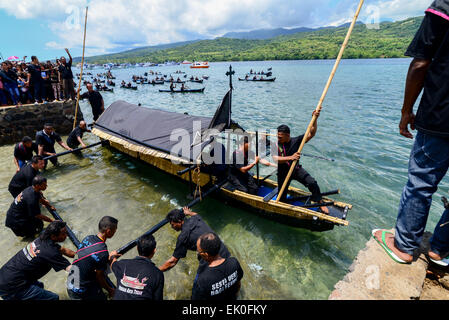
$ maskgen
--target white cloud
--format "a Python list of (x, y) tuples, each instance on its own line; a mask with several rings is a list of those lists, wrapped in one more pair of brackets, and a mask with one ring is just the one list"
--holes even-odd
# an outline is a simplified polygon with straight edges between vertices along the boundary
[[(88, 28), (86, 43), (86, 55), (111, 52), (125, 48), (188, 40), (200, 37), (216, 37), (230, 31), (245, 31), (262, 28), (295, 27), (301, 26), (314, 27), (341, 24), (350, 21), (358, 4), (357, 0), (211, 0), (145, 0), (135, 1), (113, 0), (96, 0), (89, 3)], [(83, 40), (84, 12), (88, 0), (19, 0), (0, 0), (0, 8), (20, 19), (36, 18), (47, 24), (55, 36), (54, 41), (46, 43), (46, 48), (81, 48)], [(366, 10), (370, 5), (375, 7), (380, 18), (404, 19), (410, 16), (421, 15), (430, 3), (430, 0), (366, 0), (359, 21), (369, 20), (373, 16)]]

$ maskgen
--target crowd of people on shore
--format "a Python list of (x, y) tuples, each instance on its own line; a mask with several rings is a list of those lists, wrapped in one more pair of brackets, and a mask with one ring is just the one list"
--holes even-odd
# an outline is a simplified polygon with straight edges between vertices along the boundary
[[(64, 149), (72, 151), (80, 145), (84, 148), (83, 134), (88, 131), (86, 123), (83, 119), (70, 134), (65, 144), (50, 123), (45, 124), (43, 130), (37, 132), (35, 142), (28, 136), (14, 146), (14, 162), (17, 168), (7, 189), (14, 198), (6, 215), (5, 225), (18, 237), (33, 240), (5, 263), (0, 269), (0, 297), (4, 300), (59, 300), (59, 295), (44, 288), (44, 284), (38, 280), (52, 269), (56, 271), (67, 271), (66, 291), (71, 300), (107, 300), (107, 295), (114, 300), (163, 300), (164, 273), (174, 267), (180, 259), (185, 258), (188, 251), (196, 251), (199, 263), (192, 289), (191, 300), (236, 300), (239, 292), (243, 271), (237, 259), (233, 257), (218, 236), (197, 213), (193, 212), (187, 207), (170, 211), (166, 217), (172, 228), (180, 233), (176, 242), (176, 247), (171, 257), (158, 268), (151, 260), (156, 251), (156, 241), (153, 235), (145, 234), (136, 240), (138, 256), (131, 259), (119, 259), (121, 255), (116, 251), (109, 252), (106, 241), (114, 236), (118, 227), (118, 220), (110, 216), (105, 216), (99, 221), (97, 234), (86, 236), (77, 246), (76, 251), (59, 246), (68, 236), (69, 229), (65, 222), (42, 214), (40, 205), (47, 207), (52, 212), (56, 208), (44, 197), (43, 192), (47, 189), (48, 183), (41, 171), (45, 169), (48, 163), (45, 157), (49, 157), (54, 166), (59, 165), (55, 147), (56, 142)], [(106, 273), (109, 267), (116, 277), (116, 284), (112, 284)], [(49, 224), (44, 229), (44, 222)], [(87, 88), (92, 89), (90, 83)]]
[(6, 60), (1, 63), (0, 76), (0, 106), (12, 105), (19, 106), (23, 104), (36, 103), (45, 103), (53, 101), (71, 100), (75, 100), (75, 85), (73, 80), (72, 65), (72, 58), (68, 49), (66, 49), (69, 59), (62, 57), (54, 62), (48, 61), (44, 62), (40, 62), (36, 56), (31, 56), (31, 61), (27, 62), (25, 57), (20, 61), (10, 61)]

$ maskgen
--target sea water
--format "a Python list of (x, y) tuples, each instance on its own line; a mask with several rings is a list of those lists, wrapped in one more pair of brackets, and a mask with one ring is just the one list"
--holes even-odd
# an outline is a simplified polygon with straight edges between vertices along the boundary
[[(245, 274), (242, 283), (240, 299), (327, 299), (335, 284), (345, 276), (353, 260), (369, 239), (373, 228), (392, 228), (395, 224), (400, 196), (407, 179), (407, 164), (413, 141), (400, 136), (398, 131), (406, 74), (411, 59), (380, 59), (376, 60), (343, 60), (326, 97), (318, 123), (317, 135), (303, 148), (305, 153), (336, 159), (332, 162), (303, 156), (300, 163), (318, 182), (322, 191), (341, 189), (341, 194), (331, 197), (354, 205), (348, 216), (349, 226), (337, 226), (331, 231), (320, 233), (292, 227), (268, 220), (248, 211), (232, 207), (210, 197), (193, 208), (218, 234), (241, 264)], [(102, 92), (107, 107), (116, 100), (123, 100), (146, 107), (212, 117), (229, 87), (229, 79), (225, 74), (231, 64), (236, 72), (233, 79), (232, 118), (247, 130), (275, 129), (280, 123), (289, 125), (294, 136), (304, 133), (331, 71), (334, 61), (211, 62), (209, 69), (190, 69), (188, 65), (144, 68), (112, 69), (116, 85), (114, 93)], [(106, 214), (119, 219), (118, 232), (106, 242), (110, 250), (117, 249), (142, 234), (163, 219), (169, 210), (188, 204), (189, 187), (175, 178), (116, 151), (99, 146), (83, 152), (83, 159), (70, 154), (60, 158), (61, 166), (55, 169), (51, 164), (44, 174), (48, 179), (48, 190), (44, 193), (79, 238), (96, 233), (99, 219)], [(13, 161), (13, 145), (1, 146), (0, 194), (0, 266), (27, 244), (4, 226), (5, 215), (13, 199), (6, 188), (15, 170)], [(158, 89), (169, 86), (138, 85), (138, 91), (120, 89), (120, 80), (131, 81), (131, 75), (142, 75), (151, 70), (183, 79), (183, 74), (173, 74), (177, 70), (185, 71), (188, 76), (211, 76), (202, 84), (186, 82), (192, 88), (206, 87), (204, 94), (181, 94), (159, 93)], [(198, 264), (195, 252), (191, 252), (173, 268), (165, 274), (164, 299), (189, 299)], [(153, 260), (158, 266), (172, 255), (178, 234), (167, 224), (155, 234), (158, 248)], [(432, 232), (443, 210), (440, 198), (448, 193), (449, 184), (446, 176), (435, 195), (426, 229)], [(43, 278), (46, 288), (60, 294), (62, 299), (68, 299), (65, 288), (66, 273), (52, 271)], [(266, 71), (271, 66), (276, 82), (251, 82), (237, 81), (251, 70)], [(86, 100), (79, 104), (88, 123), (92, 121), (91, 108)], [(97, 137), (87, 133), (84, 138), (87, 144), (98, 141)], [(138, 254), (134, 248), (122, 258), (132, 258)], [(261, 166), (262, 177), (273, 170)], [(84, 72), (103, 73), (104, 69), (92, 69)], [(75, 249), (68, 238), (63, 245)], [(294, 181), (295, 186), (304, 187)]]

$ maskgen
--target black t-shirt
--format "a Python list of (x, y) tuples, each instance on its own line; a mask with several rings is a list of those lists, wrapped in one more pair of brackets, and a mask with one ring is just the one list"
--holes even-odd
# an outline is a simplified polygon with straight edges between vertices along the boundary
[(447, 1), (435, 1), (430, 8), (433, 12), (427, 11), (422, 23), (412, 42), (406, 51), (405, 55), (420, 59), (432, 60), (427, 72), (424, 84), (424, 91), (416, 114), (415, 125), (418, 130), (424, 133), (449, 138), (449, 68), (447, 67), (449, 63), (449, 21), (436, 14), (444, 9), (449, 7)]
[(429, 12), (437, 14), (442, 14), (448, 18), (445, 19), (449, 20), (449, 1), (447, 0), (435, 0), (430, 6), (426, 12)]
[(55, 151), (54, 146), (55, 142), (59, 142), (62, 141), (61, 137), (57, 133), (53, 131), (51, 135), (49, 137), (43, 130), (36, 133), (36, 144), (45, 146), (43, 147), (44, 151), (47, 152), (51, 153), (55, 153)]
[(17, 81), (17, 77), (18, 79), (17, 73), (10, 69), (10, 70), (7, 71), (6, 74), (10, 79), (14, 80), (15, 84)]
[(61, 78), (64, 79), (73, 79), (73, 74), (71, 68), (72, 65), (70, 61), (65, 63), (67, 64), (65, 65), (61, 64), (59, 67), (59, 71), (61, 74)]
[(105, 243), (97, 235), (92, 235), (85, 237), (81, 244), (81, 248), (77, 252), (77, 256), (73, 263), (73, 266), (78, 268), (79, 271), (80, 287), (81, 292), (92, 290), (96, 290), (99, 286), (96, 280), (96, 270), (101, 270), (105, 271), (107, 269), (109, 256), (108, 249)]
[(248, 165), (249, 161), (249, 159), (255, 159), (255, 156), (253, 152), (249, 151), (245, 154), (244, 152), (240, 150), (235, 150), (237, 151), (234, 151), (232, 156), (233, 162), (231, 168), (231, 174), (235, 175), (235, 176), (243, 178), (247, 176), (249, 173), (244, 173), (239, 170), (240, 169)]
[(83, 133), (87, 131), (82, 129), (78, 126), (69, 134), (69, 135), (67, 139), (67, 144), (70, 146), (76, 146), (76, 148), (80, 144), (77, 138), (78, 137), (82, 138), (83, 137)]
[(113, 264), (111, 268), (117, 280), (117, 287), (114, 295), (113, 300), (163, 300), (164, 277), (163, 272), (158, 269), (150, 259), (139, 256), (134, 259), (128, 259), (117, 261)]
[(38, 151), (38, 146), (36, 143), (32, 142), (32, 144), (31, 148), (26, 148), (24, 144), (22, 142), (18, 142), (20, 143), (17, 143), (14, 149), (14, 157), (18, 160), (24, 161), (28, 161), (32, 159), (33, 154), (33, 150), (37, 155)]
[(102, 112), (101, 107), (102, 109), (102, 103), (103, 99), (101, 95), (98, 91), (94, 91), (90, 92), (89, 91), (84, 93), (80, 96), (80, 99), (84, 99), (86, 98), (88, 99), (90, 103), (92, 108), (92, 112), (94, 116), (94, 118), (99, 116)]
[(35, 176), (39, 173), (39, 170), (35, 170), (32, 166), (31, 163), (30, 163), (23, 167), (15, 174), (10, 182), (9, 187), (15, 188), (16, 189), (20, 188), (23, 190), (28, 187), (32, 185), (32, 181)]
[(68, 260), (64, 258), (60, 252), (60, 246), (51, 240), (42, 240), (39, 238), (30, 243), (9, 260), (0, 270), (0, 293), (6, 293), (11, 294), (24, 289), (48, 273), (52, 268), (57, 272), (65, 269), (71, 264)]
[[(213, 230), (204, 222), (199, 214), (185, 219), (181, 232), (177, 239), (176, 247), (173, 253), (173, 257), (180, 259), (186, 257), (187, 252), (188, 250), (195, 251), (197, 250), (196, 244), (198, 239), (202, 234), (207, 233), (213, 232)], [(229, 257), (230, 253), (226, 247), (222, 242), (220, 249), (220, 255), (225, 258)]]
[(8, 211), (6, 215), (6, 220), (5, 225), (10, 228), (19, 225), (24, 224), (28, 222), (36, 216), (41, 213), (39, 203), (39, 201), (43, 195), (39, 192), (35, 192), (32, 186), (26, 188), (15, 198)]
[(43, 79), (41, 74), (42, 70), (40, 65), (38, 65), (30, 64), (28, 67), (28, 73), (31, 74), (31, 81), (34, 85), (34, 83), (43, 82)]
[(192, 300), (236, 300), (236, 297), (238, 289), (237, 284), (242, 278), (244, 273), (237, 259), (233, 257), (229, 257), (220, 265), (213, 267), (208, 266), (196, 276), (192, 290)]
[[(284, 144), (278, 145), (278, 155), (282, 157), (289, 156), (290, 156), (297, 152), (304, 136), (305, 135), (301, 135), (301, 136), (291, 138), (289, 142)], [(278, 174), (288, 173), (291, 164), (290, 160), (289, 162), (283, 163), (279, 163), (278, 166)]]

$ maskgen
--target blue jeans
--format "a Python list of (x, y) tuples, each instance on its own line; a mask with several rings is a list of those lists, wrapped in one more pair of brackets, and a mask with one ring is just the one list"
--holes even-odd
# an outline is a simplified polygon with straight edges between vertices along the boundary
[(6, 93), (4, 89), (0, 89), (0, 105), (6, 105), (7, 103)]
[(43, 103), (45, 99), (45, 90), (43, 81), (36, 81), (34, 84), (34, 98), (36, 102), (42, 101)]
[(43, 283), (37, 281), (30, 286), (18, 292), (11, 294), (2, 295), (3, 300), (59, 300), (59, 296), (52, 292), (45, 290)]
[(13, 83), (4, 83), (4, 88), (8, 91), (12, 101), (14, 105), (17, 105), (20, 100), (20, 95), (17, 84)]
[[(398, 215), (395, 230), (395, 243), (397, 248), (406, 253), (412, 255), (414, 250), (418, 248), (424, 232), (432, 200), (432, 196), (436, 191), (438, 185), (448, 170), (449, 166), (449, 139), (447, 139), (418, 132), (410, 156), (408, 172), (408, 181), (403, 190), (400, 202)], [(434, 235), (431, 242), (431, 250), (438, 253), (447, 248), (449, 244), (449, 223), (444, 227), (437, 227), (449, 219), (449, 215), (446, 210), (434, 232)]]

